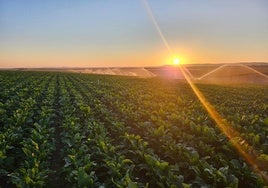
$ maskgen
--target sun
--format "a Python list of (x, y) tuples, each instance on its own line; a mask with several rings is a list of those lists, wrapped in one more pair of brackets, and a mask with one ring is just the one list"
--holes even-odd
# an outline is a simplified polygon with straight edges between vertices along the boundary
[(179, 65), (181, 61), (179, 60), (181, 59), (175, 58), (173, 60), (173, 64), (175, 65)]

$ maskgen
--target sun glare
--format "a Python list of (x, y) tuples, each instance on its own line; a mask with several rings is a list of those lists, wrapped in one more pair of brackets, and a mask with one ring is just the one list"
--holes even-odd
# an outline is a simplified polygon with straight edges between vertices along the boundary
[(180, 63), (180, 59), (176, 58), (173, 60), (173, 62), (175, 65), (179, 65)]
[(166, 63), (169, 65), (174, 66), (179, 66), (186, 63), (186, 59), (182, 56), (179, 56), (175, 55), (177, 56), (173, 55), (175, 56), (170, 56), (166, 59)]

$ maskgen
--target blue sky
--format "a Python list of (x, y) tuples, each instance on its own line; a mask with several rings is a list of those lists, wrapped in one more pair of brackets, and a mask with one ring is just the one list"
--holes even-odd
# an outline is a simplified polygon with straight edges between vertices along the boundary
[[(0, 0), (0, 67), (33, 67), (56, 66), (150, 66), (167, 64), (170, 55), (157, 32), (147, 13), (142, 0), (117, 0), (113, 1), (95, 0), (67, 1), (59, 0), (55, 1), (49, 0), (44, 1), (38, 0)], [(149, 0), (148, 2), (153, 12), (155, 18), (165, 38), (176, 55), (186, 63), (223, 63), (245, 61), (268, 61), (268, 0), (225, 0), (221, 1), (203, 0)]]

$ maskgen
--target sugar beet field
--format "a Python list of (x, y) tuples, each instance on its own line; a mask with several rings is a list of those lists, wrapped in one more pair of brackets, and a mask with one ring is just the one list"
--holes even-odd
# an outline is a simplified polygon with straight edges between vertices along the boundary
[[(225, 119), (240, 135), (230, 139), (221, 131), (200, 102), (188, 84), (181, 81), (156, 78), (149, 78), (145, 79), (130, 77), (47, 72), (0, 71), (0, 187), (139, 187), (262, 187), (268, 184), (265, 179), (268, 169), (268, 86), (245, 85), (233, 86), (222, 86), (203, 84), (196, 84), (206, 98)], [(246, 151), (247, 155), (254, 158), (254, 165), (250, 165), (234, 146), (234, 143), (240, 144)]]

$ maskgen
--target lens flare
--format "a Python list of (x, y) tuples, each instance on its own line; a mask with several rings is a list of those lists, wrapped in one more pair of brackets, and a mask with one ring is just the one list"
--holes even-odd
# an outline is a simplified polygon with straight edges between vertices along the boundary
[(151, 20), (157, 31), (159, 35), (162, 40), (162, 41), (167, 49), (172, 56), (173, 53), (169, 45), (169, 44), (163, 34), (162, 31), (159, 26), (156, 20), (150, 7), (147, 1), (148, 0), (142, 0), (142, 1), (147, 12)]
[(173, 62), (175, 65), (179, 65), (181, 63), (180, 59), (176, 58), (173, 60)]
[[(240, 135), (241, 134), (234, 129), (233, 129), (231, 125), (225, 120), (209, 102), (202, 93), (196, 86), (192, 81), (190, 78), (191, 75), (190, 75), (188, 70), (182, 66), (179, 66), (180, 71), (182, 72), (186, 80), (199, 100), (205, 108), (206, 110), (214, 121), (215, 121), (217, 126), (221, 131), (229, 140), (232, 143), (234, 147), (238, 152), (252, 168), (256, 173), (258, 173), (268, 184), (268, 175), (261, 171), (257, 159), (259, 155), (254, 149), (254, 148), (247, 143), (246, 142)], [(157, 31), (164, 44), (170, 53), (172, 55), (174, 54), (173, 53), (170, 47), (159, 26), (155, 18), (147, 0), (142, 0), (147, 12), (151, 19), (155, 28)]]
[(251, 146), (241, 137), (239, 132), (238, 132), (234, 129), (232, 127), (227, 121), (227, 120), (222, 117), (212, 105), (205, 97), (202, 93), (195, 85), (191, 80), (184, 67), (179, 67), (185, 78), (199, 100), (216, 123), (216, 125), (221, 131), (229, 140), (239, 153), (252, 168), (256, 173), (258, 173), (268, 184), (268, 175), (261, 171), (257, 161), (258, 156), (259, 156), (252, 146)]

